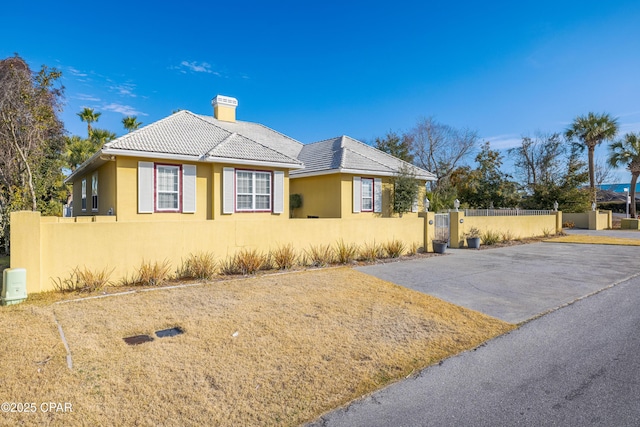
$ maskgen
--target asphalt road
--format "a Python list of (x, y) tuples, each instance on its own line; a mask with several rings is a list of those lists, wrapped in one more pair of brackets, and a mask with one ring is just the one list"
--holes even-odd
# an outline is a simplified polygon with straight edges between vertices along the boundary
[(396, 383), (346, 407), (326, 415), (310, 425), (317, 426), (543, 426), (640, 426), (640, 278), (634, 277), (525, 324), (515, 331), (491, 341), (477, 349), (448, 359), (441, 365), (427, 368), (416, 377)]

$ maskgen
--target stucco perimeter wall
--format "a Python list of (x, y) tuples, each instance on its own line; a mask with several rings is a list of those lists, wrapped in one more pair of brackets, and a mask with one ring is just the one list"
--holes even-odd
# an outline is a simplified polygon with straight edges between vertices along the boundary
[(463, 212), (452, 212), (450, 218), (450, 246), (454, 248), (459, 248), (464, 247), (465, 243), (464, 235), (473, 227), (478, 228), (483, 234), (487, 231), (491, 231), (509, 235), (513, 238), (522, 238), (540, 236), (556, 233), (562, 231), (561, 217), (562, 219), (562, 212), (557, 212), (551, 215), (530, 215), (508, 216), (465, 216)]
[(608, 210), (603, 211), (599, 210), (582, 213), (563, 213), (562, 223), (573, 222), (575, 228), (597, 230), (612, 229), (612, 211)]
[(585, 229), (589, 229), (589, 217), (588, 213), (563, 213), (563, 223), (573, 222), (575, 228)]
[(133, 274), (143, 261), (160, 262), (168, 259), (174, 272), (189, 254), (201, 252), (212, 252), (219, 261), (233, 255), (242, 248), (254, 248), (266, 252), (280, 245), (291, 243), (300, 254), (311, 245), (328, 244), (333, 245), (341, 239), (346, 243), (383, 243), (396, 238), (408, 245), (414, 242), (424, 245), (424, 241), (429, 241), (425, 225), (431, 216), (396, 218), (320, 219), (294, 219), (286, 221), (276, 221), (260, 218), (253, 220), (245, 219), (241, 221), (183, 221), (115, 222), (115, 217), (96, 217), (93, 222), (70, 222), (63, 218), (42, 217), (36, 212), (13, 212), (11, 219), (11, 268), (27, 268), (27, 293), (40, 292), (53, 289), (53, 278), (67, 278), (75, 267), (96, 271), (105, 269), (112, 270), (111, 280), (115, 281)]

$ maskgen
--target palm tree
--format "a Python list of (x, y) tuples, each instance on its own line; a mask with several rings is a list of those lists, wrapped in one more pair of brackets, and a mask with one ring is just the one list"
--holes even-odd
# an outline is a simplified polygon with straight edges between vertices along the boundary
[(609, 145), (610, 153), (608, 159), (608, 163), (613, 167), (625, 166), (631, 173), (630, 193), (631, 205), (630, 213), (632, 218), (636, 218), (636, 208), (635, 197), (637, 180), (640, 175), (640, 132), (636, 134), (632, 133), (627, 133), (624, 138)]
[(90, 140), (93, 144), (94, 148), (94, 152), (101, 148), (105, 144), (110, 141), (116, 138), (116, 134), (107, 130), (101, 129), (93, 129)]
[(96, 152), (92, 142), (88, 139), (83, 139), (76, 135), (70, 137), (66, 137), (66, 146), (67, 144), (65, 159), (68, 167), (73, 171)]
[(142, 124), (142, 123), (137, 120), (137, 116), (127, 116), (122, 119), (123, 127), (129, 132), (130, 132), (139, 128)]
[(87, 122), (88, 138), (91, 138), (92, 130), (91, 123), (97, 122), (101, 114), (100, 112), (94, 112), (94, 110), (90, 108), (85, 107), (81, 112), (77, 114), (83, 122)]
[(575, 118), (571, 126), (565, 131), (565, 135), (568, 140), (579, 139), (588, 149), (588, 163), (589, 169), (590, 189), (592, 196), (592, 202), (596, 202), (594, 155), (594, 151), (597, 146), (604, 141), (614, 139), (618, 131), (618, 126), (617, 119), (612, 117), (608, 113), (598, 114), (590, 112), (585, 116), (579, 116)]

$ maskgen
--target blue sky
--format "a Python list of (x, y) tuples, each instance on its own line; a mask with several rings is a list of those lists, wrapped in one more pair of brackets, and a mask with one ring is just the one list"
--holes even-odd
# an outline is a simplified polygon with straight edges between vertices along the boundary
[[(262, 123), (306, 143), (344, 134), (369, 142), (391, 130), (400, 132), (410, 129), (420, 117), (433, 116), (442, 123), (474, 129), (496, 149), (517, 145), (521, 136), (541, 132), (563, 131), (576, 116), (590, 111), (607, 112), (618, 118), (623, 132), (640, 131), (640, 1), (556, 1), (441, 2), (419, 1), (225, 2), (185, 1), (180, 3), (156, 1), (52, 2), (36, 1), (3, 4), (0, 31), (0, 59), (18, 53), (36, 70), (43, 64), (61, 69), (67, 102), (61, 116), (70, 134), (85, 135), (86, 127), (76, 115), (85, 105), (103, 113), (97, 125), (123, 135), (122, 116), (135, 115), (146, 125), (181, 109), (212, 115), (210, 101), (217, 93), (238, 98), (237, 119)], [(606, 156), (605, 146), (596, 154)]]

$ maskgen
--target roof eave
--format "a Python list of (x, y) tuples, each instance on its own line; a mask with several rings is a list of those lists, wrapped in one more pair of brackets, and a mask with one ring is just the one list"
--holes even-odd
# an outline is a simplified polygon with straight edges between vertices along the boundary
[[(328, 169), (316, 171), (304, 172), (297, 173), (289, 178), (292, 179), (306, 177), (318, 176), (325, 175), (341, 173), (357, 175), (383, 176), (388, 177), (392, 177), (397, 175), (397, 173), (391, 172), (369, 170), (357, 169), (341, 168), (336, 169)], [(434, 176), (418, 175), (417, 174), (416, 178), (421, 180), (430, 181), (435, 181), (438, 179)]]
[(214, 162), (252, 166), (272, 167), (288, 169), (303, 169), (304, 165), (298, 163), (282, 162), (276, 162), (244, 159), (228, 158), (224, 157), (208, 156), (210, 157), (203, 158), (202, 161), (210, 162)]
[(68, 184), (68, 183), (72, 182), (75, 177), (82, 174), (86, 172), (86, 170), (90, 168), (96, 161), (100, 159), (100, 155), (103, 155), (103, 150), (99, 150), (95, 153), (88, 159), (76, 168), (69, 176), (64, 179), (64, 184)]

